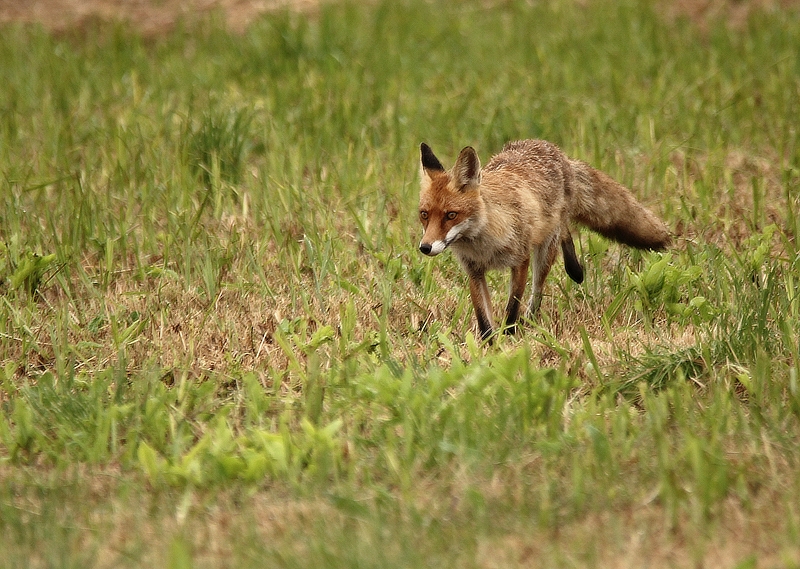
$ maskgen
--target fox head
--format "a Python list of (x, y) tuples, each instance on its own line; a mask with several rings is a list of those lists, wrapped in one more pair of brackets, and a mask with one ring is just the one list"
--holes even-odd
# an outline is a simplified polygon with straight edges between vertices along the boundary
[(460, 153), (452, 169), (446, 171), (429, 146), (423, 142), (420, 147), (421, 159), (421, 188), (419, 208), (419, 216), (424, 232), (419, 248), (422, 253), (431, 256), (437, 255), (458, 239), (469, 235), (476, 222), (476, 214), (481, 213), (482, 203), (480, 197), (481, 165), (476, 152), (472, 147), (465, 147)]

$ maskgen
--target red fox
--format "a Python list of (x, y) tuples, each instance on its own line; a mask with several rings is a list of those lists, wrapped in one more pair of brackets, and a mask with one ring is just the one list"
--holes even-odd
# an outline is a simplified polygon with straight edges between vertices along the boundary
[(533, 254), (532, 294), (527, 307), (528, 318), (533, 318), (540, 307), (544, 282), (556, 258), (560, 246), (568, 276), (577, 283), (583, 282), (583, 268), (577, 257), (570, 232), (571, 222), (577, 222), (606, 237), (636, 248), (658, 250), (666, 248), (671, 243), (671, 234), (663, 222), (639, 203), (629, 190), (604, 173), (579, 160), (570, 159), (554, 144), (541, 140), (524, 140), (509, 143), (482, 168), (476, 151), (471, 147), (463, 148), (451, 170), (446, 170), (427, 144), (421, 143), (421, 191), (418, 215), (425, 231), (418, 248), (424, 255), (435, 256), (450, 247), (468, 275), (470, 294), (482, 339), (489, 339), (493, 333), (492, 310), (485, 273), (489, 270), (511, 267), (511, 283), (505, 318), (505, 333), (515, 333), (531, 260)]

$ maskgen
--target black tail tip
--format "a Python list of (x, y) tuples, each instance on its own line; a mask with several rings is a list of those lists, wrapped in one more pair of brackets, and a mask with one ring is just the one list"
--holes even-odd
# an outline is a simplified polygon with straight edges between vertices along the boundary
[(668, 235), (658, 240), (649, 240), (647, 241), (641, 240), (628, 244), (634, 247), (642, 250), (660, 252), (667, 250), (672, 244), (672, 236)]
[(597, 230), (600, 234), (608, 238), (628, 246), (643, 250), (658, 251), (662, 251), (668, 248), (672, 243), (672, 234), (665, 228), (658, 228), (648, 227), (645, 229), (637, 228), (633, 228), (627, 225), (618, 224), (613, 226)]
[(669, 248), (673, 243), (673, 236), (668, 233), (657, 246), (654, 250), (659, 251), (663, 251)]

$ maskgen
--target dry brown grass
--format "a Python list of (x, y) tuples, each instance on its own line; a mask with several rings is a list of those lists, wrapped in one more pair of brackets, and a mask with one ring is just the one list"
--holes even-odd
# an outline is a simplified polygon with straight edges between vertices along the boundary
[[(244, 559), (268, 551), (279, 554), (276, 559), (314, 559), (313, 547), (323, 546), (331, 554), (344, 558), (357, 542), (392, 548), (379, 529), (340, 509), (321, 497), (300, 498), (280, 486), (246, 493), (236, 490), (211, 493), (188, 489), (179, 493), (164, 491), (143, 495), (139, 489), (124, 491), (118, 472), (81, 469), (68, 475), (80, 478), (81, 507), (67, 506), (56, 515), (62, 524), (84, 529), (70, 546), (95, 553), (93, 567), (112, 568), (134, 552), (140, 563), (163, 567), (171, 557), (176, 540), (185, 543), (197, 567), (235, 566)], [(543, 528), (521, 515), (516, 521), (504, 518), (501, 526), (478, 533), (469, 547), (453, 552), (452, 562), (489, 569), (561, 566), (621, 569), (648, 567), (700, 567), (731, 568), (743, 565), (765, 568), (791, 567), (800, 563), (800, 548), (784, 539), (793, 532), (793, 507), (771, 491), (763, 491), (745, 507), (735, 498), (725, 499), (714, 519), (704, 523), (682, 512), (674, 519), (658, 500), (646, 500), (623, 511), (596, 511)], [(402, 559), (401, 542), (408, 539), (420, 514), (445, 522), (443, 530), (464, 537), (457, 526), (471, 518), (464, 496), (453, 494), (444, 501), (438, 481), (419, 481), (411, 492), (397, 495), (391, 526), (404, 533), (397, 536), (396, 551), (383, 551), (385, 557)], [(27, 491), (14, 506), (29, 513), (31, 524), (41, 515), (41, 500)], [(501, 501), (508, 492), (499, 478), (495, 483), (487, 481), (484, 491), (487, 498), (495, 494)], [(435, 537), (419, 535), (420, 548)], [(32, 566), (44, 566), (34, 553)], [(373, 496), (361, 496), (365, 504), (370, 504)]]
[(81, 27), (94, 20), (117, 20), (129, 23), (146, 35), (160, 34), (169, 31), (182, 19), (191, 19), (217, 12), (222, 13), (230, 29), (242, 30), (262, 13), (286, 7), (305, 11), (314, 10), (319, 4), (319, 0), (33, 0), (22, 2), (15, 0), (0, 0), (0, 22), (36, 22), (53, 31), (60, 32)]
[(745, 0), (741, 1), (731, 0), (677, 0), (666, 2), (660, 2), (660, 8), (669, 19), (687, 18), (695, 24), (704, 34), (714, 22), (722, 20), (735, 29), (742, 29), (746, 24), (750, 16), (754, 13), (762, 11), (774, 12), (791, 8), (796, 9), (800, 4), (797, 0)]
[[(626, 512), (606, 512), (589, 515), (582, 519), (559, 528), (557, 532), (521, 533), (479, 540), (477, 553), (479, 566), (486, 569), (517, 567), (541, 567), (543, 559), (569, 566), (587, 566), (612, 569), (638, 569), (644, 567), (736, 567), (754, 560), (757, 567), (786, 567), (800, 562), (800, 551), (786, 544), (775, 543), (774, 534), (785, 530), (784, 523), (770, 512), (772, 505), (765, 502), (755, 510), (745, 513), (738, 504), (727, 504), (719, 522), (705, 534), (701, 531), (680, 529), (690, 525), (684, 522), (671, 527), (663, 508), (656, 505), (643, 506)], [(569, 543), (592, 544), (586, 547), (571, 551)]]
[[(81, 27), (94, 20), (117, 20), (130, 23), (146, 35), (160, 34), (172, 29), (176, 23), (184, 19), (191, 19), (217, 12), (222, 14), (231, 30), (241, 31), (263, 13), (286, 7), (307, 12), (315, 10), (322, 0), (31, 0), (23, 2), (15, 0), (0, 0), (0, 22), (36, 22), (51, 30), (58, 32)], [(702, 30), (707, 30), (710, 24), (721, 19), (736, 29), (743, 27), (752, 13), (759, 11), (772, 11), (800, 6), (800, 0), (680, 0), (660, 3), (660, 8), (668, 19), (688, 18)]]

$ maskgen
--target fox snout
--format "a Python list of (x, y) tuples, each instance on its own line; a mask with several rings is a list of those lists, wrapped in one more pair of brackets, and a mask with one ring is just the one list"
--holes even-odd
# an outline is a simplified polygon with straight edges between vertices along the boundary
[(472, 225), (472, 221), (468, 219), (449, 228), (449, 229), (442, 239), (441, 233), (435, 230), (436, 225), (426, 225), (422, 239), (419, 246), (419, 250), (424, 254), (430, 256), (435, 256), (441, 253), (453, 243), (461, 239), (465, 233)]
[(423, 254), (430, 256), (435, 256), (442, 252), (447, 246), (447, 243), (439, 240), (432, 243), (428, 243), (424, 241), (420, 242), (419, 249)]

